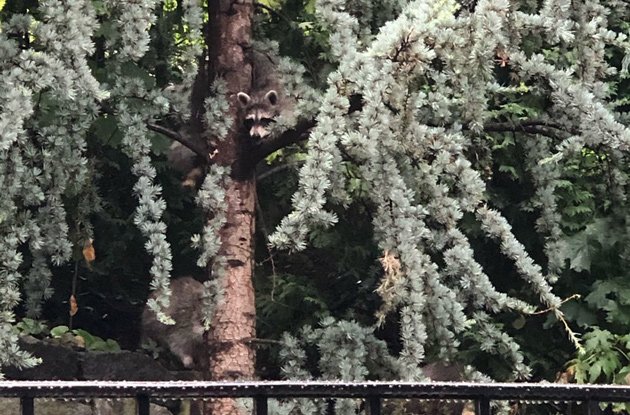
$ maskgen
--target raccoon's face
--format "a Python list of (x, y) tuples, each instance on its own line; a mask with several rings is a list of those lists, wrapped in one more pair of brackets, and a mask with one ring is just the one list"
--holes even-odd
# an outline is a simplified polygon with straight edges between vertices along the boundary
[(275, 117), (279, 114), (278, 105), (278, 93), (274, 90), (270, 90), (262, 97), (251, 97), (247, 94), (243, 92), (238, 92), (237, 97), (240, 105), (245, 115), (244, 120), (245, 125), (248, 130), (250, 137), (257, 139), (262, 139), (271, 133), (268, 128), (271, 123), (275, 122)]

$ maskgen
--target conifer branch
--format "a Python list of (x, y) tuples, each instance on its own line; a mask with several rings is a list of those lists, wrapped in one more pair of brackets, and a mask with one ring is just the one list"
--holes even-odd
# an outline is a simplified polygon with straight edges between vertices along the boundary
[(196, 141), (184, 136), (177, 132), (162, 126), (155, 124), (151, 123), (147, 123), (147, 128), (152, 131), (156, 132), (165, 136), (171, 139), (180, 143), (192, 151), (204, 160), (209, 161), (210, 158), (209, 153), (209, 149), (200, 140)]

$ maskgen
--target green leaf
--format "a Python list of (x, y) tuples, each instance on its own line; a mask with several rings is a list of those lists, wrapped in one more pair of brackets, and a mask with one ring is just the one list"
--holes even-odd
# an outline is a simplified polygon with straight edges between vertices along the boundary
[(143, 81), (147, 88), (152, 88), (155, 83), (155, 79), (146, 69), (141, 67), (137, 63), (128, 61), (121, 65), (121, 72), (122, 76), (129, 78), (137, 78)]
[(515, 143), (513, 137), (510, 135), (504, 135), (499, 138), (494, 139), (492, 138), (489, 139), (494, 140), (494, 143), (491, 150), (495, 150), (504, 149), (514, 145)]
[(582, 327), (588, 327), (594, 325), (597, 321), (597, 315), (586, 306), (582, 303), (574, 302), (566, 302), (562, 307), (562, 311), (569, 320), (573, 321), (577, 324)]
[(22, 335), (37, 335), (46, 333), (48, 330), (46, 324), (40, 321), (28, 318), (24, 318), (16, 324), (16, 326)]
[(597, 361), (592, 364), (588, 370), (588, 375), (589, 383), (595, 383), (600, 376), (602, 372), (602, 362), (598, 361)]
[(568, 180), (564, 180), (561, 179), (557, 180), (556, 180), (552, 183), (554, 183), (556, 189), (570, 189), (574, 187), (574, 183)]
[[(107, 13), (108, 9), (103, 0), (92, 0), (92, 6), (95, 11), (98, 15), (101, 15)], [(108, 23), (106, 22), (101, 22), (101, 27), (102, 27), (104, 23)]]
[(316, 0), (307, 0), (306, 4), (304, 6), (305, 11), (309, 14), (315, 14), (316, 6)]
[(92, 131), (97, 139), (104, 144), (115, 148), (119, 146), (122, 141), (122, 135), (118, 127), (116, 118), (111, 116), (102, 116), (97, 118), (92, 125)]
[(573, 217), (580, 215), (584, 215), (592, 213), (592, 209), (588, 206), (584, 205), (579, 205), (575, 206), (570, 206), (564, 209), (564, 213), (568, 216)]
[(64, 325), (60, 325), (62, 326), (57, 326), (52, 328), (50, 331), (51, 336), (54, 338), (58, 338), (69, 331), (69, 327), (68, 327)]
[(73, 333), (81, 337), (85, 340), (85, 348), (89, 350), (96, 341), (100, 340), (102, 341), (103, 340), (99, 338), (82, 329), (74, 329)]
[(514, 166), (504, 165), (500, 165), (499, 167), (499, 171), (507, 174), (511, 176), (514, 180), (519, 180), (520, 176)]
[(512, 322), (512, 326), (516, 329), (518, 330), (522, 329), (525, 325), (526, 324), (526, 320), (524, 316), (522, 315), (520, 315), (517, 319)]
[(589, 294), (585, 297), (585, 301), (593, 308), (605, 311), (607, 321), (613, 323), (625, 325), (630, 325), (630, 284), (625, 277), (621, 277), (600, 281), (596, 281), (593, 285)]
[(564, 251), (565, 259), (569, 259), (570, 263), (570, 268), (578, 272), (590, 270), (592, 258), (591, 248), (588, 242), (588, 235), (582, 232), (575, 235), (572, 237), (566, 239), (566, 247)]
[(621, 233), (613, 231), (613, 225), (611, 220), (607, 218), (597, 218), (590, 224), (589, 224), (585, 230), (585, 232), (592, 236), (599, 242), (602, 247), (606, 248), (610, 248), (614, 245), (621, 240)]
[(619, 355), (615, 352), (611, 352), (604, 355), (600, 361), (602, 362), (602, 372), (606, 375), (607, 379), (612, 379), (614, 374), (618, 370), (621, 365), (621, 363), (619, 359)]
[(117, 341), (116, 341), (112, 339), (107, 339), (106, 342), (107, 349), (110, 351), (119, 351), (121, 350), (120, 346)]
[(119, 344), (115, 340), (111, 339), (104, 340), (100, 337), (94, 335), (82, 329), (74, 329), (73, 333), (83, 338), (85, 342), (85, 349), (92, 351), (121, 351)]
[(609, 294), (613, 293), (617, 286), (613, 281), (610, 280), (606, 281), (596, 281), (593, 285), (592, 291), (585, 297), (585, 301), (591, 305), (597, 308), (602, 308), (608, 305), (611, 300), (608, 296)]
[(525, 107), (518, 103), (508, 103), (501, 106), (501, 112), (505, 114), (509, 114), (517, 116), (523, 116), (527, 115), (529, 108)]
[(587, 379), (588, 371), (589, 368), (585, 361), (579, 360), (577, 360), (573, 366), (574, 372), (574, 376), (576, 380), (576, 382), (581, 383), (586, 383)]
[(596, 328), (585, 336), (585, 348), (596, 351), (601, 351), (601, 349), (610, 349), (612, 345), (611, 342), (612, 338), (612, 334), (608, 330), (604, 330)]
[(594, 195), (590, 192), (585, 190), (576, 190), (574, 193), (574, 200), (579, 202), (583, 202), (594, 199)]
[(167, 12), (173, 11), (177, 9), (177, 0), (165, 0), (163, 4), (163, 9), (166, 13)]
[(629, 384), (630, 378), (630, 365), (626, 365), (619, 370), (615, 376), (614, 381), (615, 383), (620, 384)]

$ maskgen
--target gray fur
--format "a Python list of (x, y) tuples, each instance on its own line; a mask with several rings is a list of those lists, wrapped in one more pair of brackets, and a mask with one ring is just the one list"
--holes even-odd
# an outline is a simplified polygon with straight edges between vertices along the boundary
[[(383, 405), (383, 413), (395, 415), (462, 415), (466, 402), (462, 401), (445, 402), (437, 400), (424, 400), (413, 398), (411, 399), (385, 399)], [(459, 381), (463, 381), (463, 367), (458, 364), (451, 364), (440, 362), (428, 364), (422, 367), (423, 374), (431, 381), (440, 381), (444, 382)]]
[(250, 55), (252, 67), (252, 86), (250, 94), (242, 91), (237, 94), (238, 103), (241, 109), (241, 114), (249, 133), (250, 137), (258, 139), (266, 137), (269, 133), (268, 124), (274, 120), (280, 113), (282, 104), (282, 95), (280, 86), (276, 75), (275, 62), (267, 55), (263, 53), (252, 51)]
[(203, 169), (200, 165), (197, 155), (191, 150), (180, 143), (175, 141), (171, 144), (167, 155), (167, 159), (170, 167), (184, 176), (182, 183), (182, 186), (191, 188), (195, 188), (200, 181), (203, 175)]
[[(170, 306), (164, 311), (176, 321), (175, 325), (166, 325), (159, 322), (152, 311), (145, 307), (142, 316), (142, 342), (151, 339), (177, 357), (185, 368), (199, 368), (203, 354), (203, 336), (204, 328), (202, 322), (202, 302), (204, 290), (203, 284), (190, 277), (182, 277), (171, 281), (172, 294), (170, 300)], [(150, 296), (155, 299), (155, 293)]]

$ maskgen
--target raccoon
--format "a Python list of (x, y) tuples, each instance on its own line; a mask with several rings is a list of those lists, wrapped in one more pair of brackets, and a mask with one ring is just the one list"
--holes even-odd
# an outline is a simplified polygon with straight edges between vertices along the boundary
[[(191, 277), (184, 277), (171, 280), (171, 292), (170, 305), (165, 312), (177, 322), (173, 325), (165, 325), (158, 321), (154, 313), (145, 306), (142, 316), (141, 327), (142, 327), (141, 342), (145, 343), (149, 338), (167, 350), (178, 359), (185, 368), (189, 369), (202, 367), (203, 349), (203, 338), (204, 328), (202, 322), (202, 302), (204, 290), (203, 284)], [(150, 297), (155, 298), (155, 293)]]
[(280, 113), (281, 107), (281, 89), (275, 75), (276, 71), (274, 62), (268, 55), (253, 50), (250, 54), (252, 66), (252, 90), (250, 94), (243, 92), (238, 92), (237, 97), (243, 117), (245, 126), (251, 138), (256, 139), (262, 139), (266, 137), (270, 134), (269, 127)]
[(199, 187), (201, 181), (204, 175), (204, 169), (199, 157), (191, 150), (175, 140), (170, 146), (167, 156), (169, 166), (179, 173), (183, 175), (183, 179), (181, 183), (182, 187), (193, 189)]
[[(402, 415), (462, 415), (466, 405), (465, 401), (444, 402), (437, 400), (431, 400), (427, 401), (413, 398), (414, 399), (386, 399), (384, 403), (383, 413)], [(422, 367), (423, 374), (431, 381), (450, 382), (463, 380), (463, 366), (456, 364), (451, 364), (440, 362), (428, 364)]]

